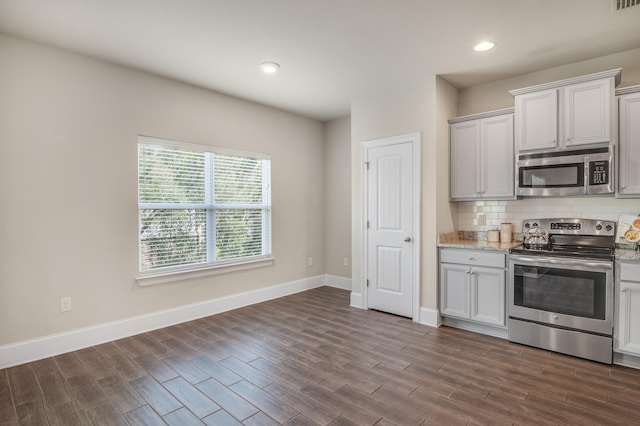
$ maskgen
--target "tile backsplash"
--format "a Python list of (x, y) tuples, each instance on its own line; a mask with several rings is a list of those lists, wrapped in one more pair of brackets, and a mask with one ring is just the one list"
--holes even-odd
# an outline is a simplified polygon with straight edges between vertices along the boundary
[(458, 231), (485, 231), (499, 228), (501, 222), (512, 222), (514, 232), (521, 232), (522, 221), (531, 218), (586, 218), (617, 221), (620, 215), (640, 215), (640, 199), (618, 199), (606, 197), (584, 197), (576, 198), (567, 197), (563, 198), (530, 198), (512, 201), (480, 201), (458, 202)]

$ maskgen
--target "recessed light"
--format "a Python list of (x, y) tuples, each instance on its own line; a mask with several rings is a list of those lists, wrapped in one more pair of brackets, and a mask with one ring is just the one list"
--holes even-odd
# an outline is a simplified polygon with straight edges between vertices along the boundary
[(478, 52), (490, 50), (495, 47), (495, 43), (490, 41), (484, 41), (482, 42), (477, 44), (474, 48), (475, 51), (480, 51)]
[(280, 66), (280, 65), (274, 62), (265, 62), (260, 65), (260, 67), (263, 72), (268, 74), (272, 74), (277, 72)]

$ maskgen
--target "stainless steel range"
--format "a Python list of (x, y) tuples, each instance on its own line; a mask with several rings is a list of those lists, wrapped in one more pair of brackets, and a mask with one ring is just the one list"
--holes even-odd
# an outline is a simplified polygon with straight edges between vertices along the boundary
[(616, 222), (602, 220), (561, 218), (557, 219), (531, 219), (523, 221), (522, 229), (526, 238), (522, 248), (513, 249), (510, 255), (509, 301), (509, 340), (515, 342), (610, 364), (612, 360), (614, 261)]

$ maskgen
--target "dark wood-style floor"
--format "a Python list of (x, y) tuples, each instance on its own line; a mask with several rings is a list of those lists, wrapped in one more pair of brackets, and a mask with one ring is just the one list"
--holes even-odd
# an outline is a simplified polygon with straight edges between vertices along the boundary
[(119, 424), (224, 425), (317, 425), (528, 424), (640, 424), (640, 371), (601, 364), (513, 344), (506, 341), (446, 327), (435, 329), (387, 314), (349, 308), (347, 291), (325, 287), (0, 371), (0, 424), (115, 425)]

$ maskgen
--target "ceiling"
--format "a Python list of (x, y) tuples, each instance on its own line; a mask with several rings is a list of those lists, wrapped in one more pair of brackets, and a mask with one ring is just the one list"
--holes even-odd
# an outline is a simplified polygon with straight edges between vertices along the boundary
[[(640, 5), (618, 13), (612, 7), (612, 0), (90, 0), (0, 0), (0, 32), (37, 41), (150, 72), (324, 121), (349, 114), (351, 98), (370, 91), (417, 80), (426, 74), (440, 75), (459, 89), (466, 87), (640, 47)], [(258, 65), (265, 61), (275, 61), (282, 66), (276, 75), (262, 75)], [(496, 49), (481, 53), (473, 51), (472, 46), (485, 38), (496, 41)]]

